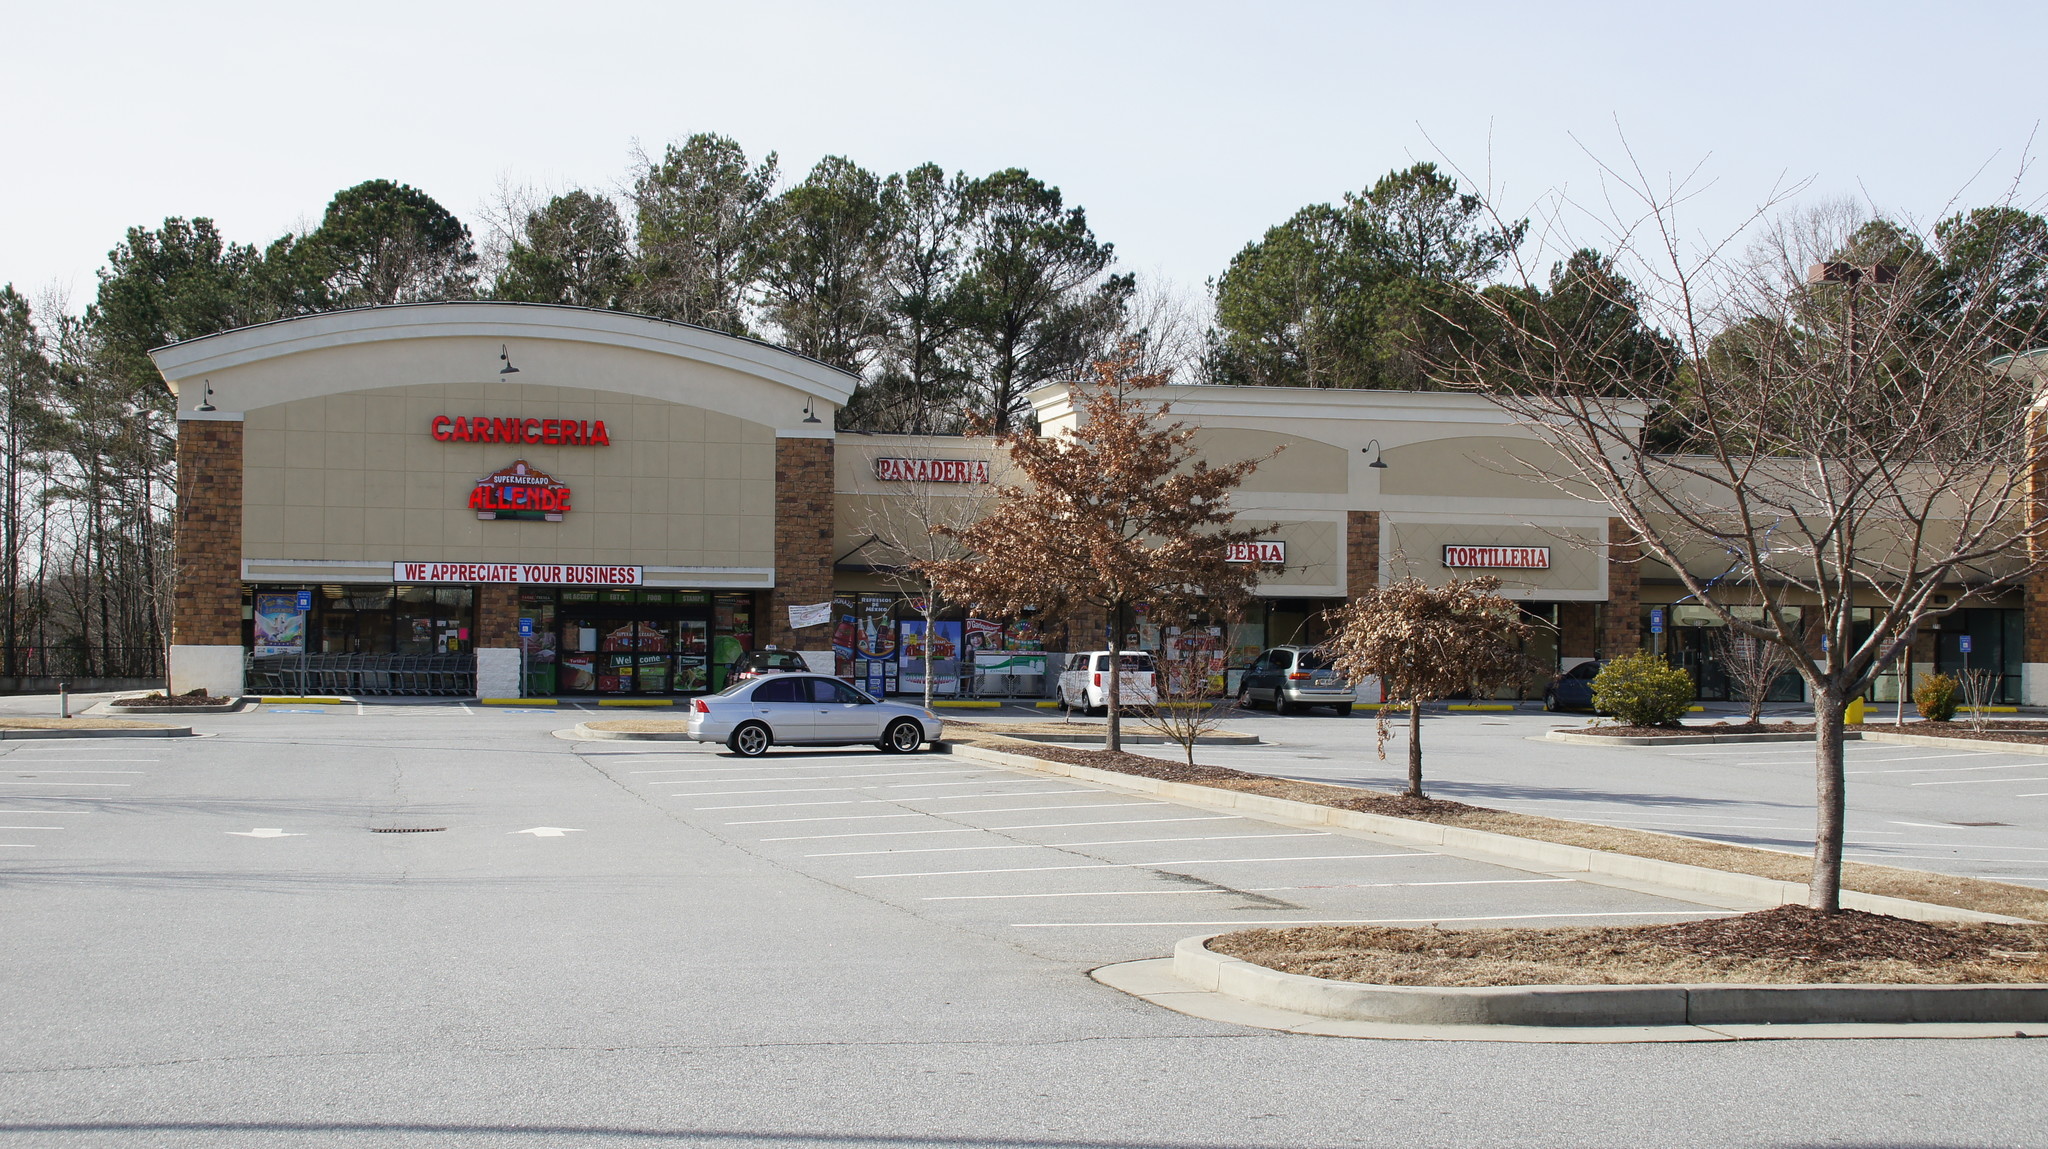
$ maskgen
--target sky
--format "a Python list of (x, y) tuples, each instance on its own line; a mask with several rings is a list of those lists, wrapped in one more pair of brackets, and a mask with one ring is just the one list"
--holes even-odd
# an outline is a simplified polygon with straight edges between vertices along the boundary
[[(1197, 292), (1241, 247), (1306, 204), (1332, 201), (1416, 160), (1438, 161), (1517, 215), (1557, 194), (1589, 209), (1604, 202), (1603, 163), (1690, 187), (1682, 225), (1701, 237), (1733, 231), (1776, 194), (1804, 183), (1800, 204), (1848, 197), (1928, 222), (1961, 206), (2048, 190), (2024, 165), (2046, 104), (2033, 77), (2048, 5), (2015, 3), (1291, 3), (901, 3), (697, 2), (236, 4), (0, 1), (0, 82), (7, 89), (0, 208), (0, 281), (81, 310), (124, 229), (176, 215), (212, 217), (232, 240), (260, 244), (316, 221), (335, 190), (376, 177), (421, 187), (476, 228), (499, 186), (619, 189), (634, 156), (703, 130), (734, 136), (754, 156), (774, 150), (792, 179), (829, 153), (887, 173), (928, 161), (976, 175), (1016, 165), (1061, 188), (1130, 270)], [(1568, 208), (1573, 235), (1598, 237), (1599, 223)]]

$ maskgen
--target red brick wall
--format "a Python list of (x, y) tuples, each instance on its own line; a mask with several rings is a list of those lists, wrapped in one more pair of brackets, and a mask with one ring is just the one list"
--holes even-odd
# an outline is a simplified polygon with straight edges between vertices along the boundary
[(178, 482), (174, 546), (176, 579), (173, 592), (172, 642), (176, 645), (240, 645), (242, 641), (241, 602), (243, 423), (224, 420), (180, 420), (176, 450)]
[(1608, 581), (1609, 595), (1603, 615), (1600, 648), (1602, 657), (1611, 658), (1641, 649), (1640, 591), (1640, 569), (1641, 549), (1633, 533), (1620, 518), (1609, 518), (1608, 523)]
[(813, 627), (797, 633), (788, 626), (788, 606), (813, 604), (833, 599), (834, 445), (830, 439), (777, 438), (774, 543), (776, 588), (765, 596), (767, 618), (757, 625), (757, 641), (789, 649), (824, 649), (830, 647), (830, 627)]
[(1377, 588), (1380, 559), (1380, 523), (1379, 512), (1352, 510), (1347, 513), (1347, 596), (1355, 598)]

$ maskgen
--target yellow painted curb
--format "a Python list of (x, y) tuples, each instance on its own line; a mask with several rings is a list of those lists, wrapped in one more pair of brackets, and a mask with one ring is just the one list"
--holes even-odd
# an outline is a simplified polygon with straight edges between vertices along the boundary
[(597, 700), (600, 707), (649, 708), (664, 708), (674, 706), (674, 701), (670, 699), (607, 699)]
[(1516, 707), (1511, 704), (1451, 704), (1446, 708), (1451, 711), (1481, 711), (1488, 712), (1513, 711)]
[(963, 700), (951, 701), (935, 701), (931, 704), (936, 708), (942, 707), (951, 708), (998, 708), (1003, 704), (995, 701)]
[(550, 698), (531, 699), (513, 698), (478, 698), (478, 704), (493, 706), (555, 707), (559, 705), (559, 700)]
[(2014, 706), (1999, 706), (1969, 707), (1960, 707), (1958, 711), (1966, 711), (1975, 713), (1996, 714), (2018, 714), (2018, 708)]
[(264, 696), (259, 698), (260, 702), (267, 704), (345, 704), (353, 700), (340, 697), (314, 696), (299, 697), (295, 696)]
[(1057, 708), (1062, 704), (1056, 700), (1043, 700), (1035, 703), (1036, 708), (1048, 709)]

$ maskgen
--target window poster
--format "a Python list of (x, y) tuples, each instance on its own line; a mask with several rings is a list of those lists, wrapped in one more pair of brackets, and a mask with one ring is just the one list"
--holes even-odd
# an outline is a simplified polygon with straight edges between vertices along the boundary
[(1004, 633), (1004, 648), (1013, 651), (1035, 651), (1044, 649), (1044, 639), (1042, 631), (1038, 624), (1029, 620), (1019, 620), (1009, 624)]
[(1000, 623), (984, 619), (970, 618), (965, 621), (965, 650), (970, 655), (983, 651), (993, 651), (1002, 649), (1002, 627)]
[(296, 594), (257, 594), (254, 601), (253, 618), (253, 654), (258, 657), (304, 653), (306, 613), (297, 610)]
[(933, 623), (928, 633), (923, 620), (899, 623), (901, 635), (901, 654), (899, 660), (899, 678), (902, 692), (922, 694), (925, 688), (925, 655), (930, 650), (932, 688), (933, 694), (954, 694), (959, 692), (959, 662), (963, 636), (962, 622), (944, 621)]
[(854, 599), (840, 596), (831, 603), (832, 645), (834, 660), (834, 675), (848, 681), (854, 681), (859, 673), (856, 663), (860, 623)]

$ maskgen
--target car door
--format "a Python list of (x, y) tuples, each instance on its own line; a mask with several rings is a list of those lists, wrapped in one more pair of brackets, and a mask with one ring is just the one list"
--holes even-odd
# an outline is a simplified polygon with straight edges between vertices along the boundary
[(776, 674), (760, 680), (750, 696), (753, 717), (768, 724), (775, 742), (802, 742), (814, 738), (814, 706), (809, 687), (810, 678), (786, 674)]
[(882, 732), (880, 728), (880, 708), (851, 687), (835, 678), (818, 677), (805, 680), (811, 691), (814, 730), (813, 737), (820, 741), (865, 742), (879, 740)]
[(1258, 685), (1258, 697), (1265, 701), (1276, 702), (1281, 700), (1285, 677), (1292, 666), (1293, 655), (1291, 651), (1276, 650), (1267, 652)]

